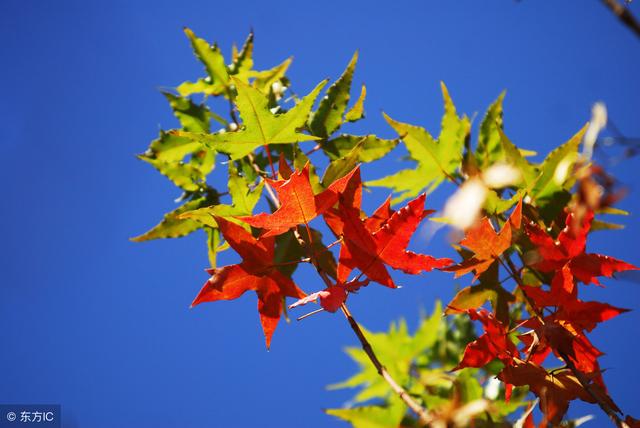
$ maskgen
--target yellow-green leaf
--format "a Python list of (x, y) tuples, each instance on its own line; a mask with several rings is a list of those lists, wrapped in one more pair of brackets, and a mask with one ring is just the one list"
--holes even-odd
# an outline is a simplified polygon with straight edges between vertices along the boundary
[(365, 139), (363, 138), (348, 154), (343, 157), (333, 160), (328, 166), (322, 178), (322, 186), (326, 187), (338, 179), (344, 176), (352, 170), (358, 163), (360, 153), (362, 150)]
[[(219, 48), (215, 45), (211, 46), (206, 40), (197, 37), (192, 30), (185, 28), (184, 31), (191, 43), (195, 55), (204, 65), (208, 75), (208, 79), (199, 80), (201, 86), (209, 86), (205, 89), (208, 94), (216, 95), (228, 91), (229, 79), (229, 75), (224, 58)], [(182, 84), (178, 89), (179, 93), (184, 96), (189, 95)], [(201, 90), (196, 92), (205, 92)]]
[(346, 156), (356, 145), (362, 142), (362, 147), (358, 155), (359, 162), (371, 162), (381, 158), (398, 145), (399, 139), (390, 140), (379, 138), (373, 134), (362, 136), (343, 134), (322, 144), (322, 148), (325, 154), (332, 160)]
[(353, 75), (358, 57), (358, 52), (356, 51), (344, 72), (341, 76), (334, 84), (329, 87), (326, 94), (322, 99), (317, 110), (309, 116), (309, 128), (313, 135), (323, 138), (326, 138), (338, 129), (343, 121), (343, 116), (350, 98), (350, 93)]
[(256, 89), (234, 78), (238, 94), (236, 98), (236, 103), (243, 121), (243, 129), (237, 132), (229, 132), (213, 134), (202, 134), (181, 132), (177, 135), (191, 138), (219, 152), (226, 153), (233, 159), (239, 159), (251, 153), (257, 148), (272, 144), (289, 144), (304, 141), (316, 140), (319, 138), (298, 132), (305, 123), (315, 99), (327, 81), (321, 82), (311, 93), (304, 98), (293, 108), (285, 113), (276, 115), (270, 111), (268, 97)]
[(179, 217), (185, 212), (203, 207), (207, 204), (207, 200), (203, 197), (188, 202), (176, 209), (166, 214), (161, 222), (150, 230), (141, 235), (131, 238), (131, 241), (137, 242), (141, 242), (154, 239), (165, 238), (175, 238), (185, 236), (201, 227), (200, 223), (190, 219)]
[(366, 87), (363, 83), (361, 93), (357, 101), (352, 107), (345, 115), (345, 120), (349, 122), (354, 122), (363, 118), (364, 116), (364, 101), (366, 97)]
[(352, 408), (338, 409), (325, 409), (326, 413), (337, 417), (350, 423), (355, 428), (387, 428), (399, 426), (407, 410), (406, 405), (398, 397), (393, 397), (386, 406), (364, 406)]
[(477, 163), (481, 170), (497, 162), (502, 161), (504, 157), (502, 147), (500, 134), (498, 128), (502, 129), (503, 123), (503, 101), (505, 94), (504, 90), (489, 108), (486, 113), (480, 126), (478, 138), (478, 143), (475, 154)]
[(367, 182), (367, 185), (392, 188), (394, 192), (401, 193), (391, 202), (396, 203), (416, 195), (425, 189), (427, 193), (432, 192), (441, 182), (447, 178), (451, 179), (461, 163), (464, 144), (470, 132), (470, 120), (466, 117), (459, 118), (445, 85), (441, 84), (445, 106), (445, 111), (442, 121), (439, 139), (435, 140), (424, 128), (395, 121), (385, 114), (385, 118), (398, 134), (408, 150), (411, 159), (418, 163), (415, 168), (402, 170), (395, 174), (384, 178)]

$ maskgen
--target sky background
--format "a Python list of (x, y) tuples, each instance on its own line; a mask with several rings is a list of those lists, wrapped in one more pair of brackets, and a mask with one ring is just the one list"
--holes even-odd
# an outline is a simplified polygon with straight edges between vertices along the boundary
[[(146, 230), (172, 209), (179, 192), (169, 181), (135, 158), (159, 132), (178, 125), (158, 87), (172, 87), (204, 75), (181, 29), (186, 26), (229, 51), (232, 42), (241, 43), (251, 27), (256, 31), (255, 63), (259, 69), (273, 66), (292, 54), (295, 58), (289, 74), (298, 93), (306, 93), (323, 77), (337, 78), (357, 48), (361, 57), (353, 84), (367, 83), (366, 120), (351, 130), (394, 136), (381, 117), (382, 109), (398, 120), (420, 124), (437, 133), (442, 107), (438, 81), (445, 80), (460, 113), (479, 114), (506, 88), (505, 131), (517, 145), (543, 153), (566, 140), (589, 119), (591, 104), (603, 99), (616, 126), (628, 136), (640, 136), (640, 41), (596, 0), (489, 0), (370, 2), (233, 1), (229, 2), (109, 1), (93, 2), (0, 1), (1, 111), (0, 179), (5, 189), (0, 217), (1, 248), (0, 321), (0, 403), (61, 403), (65, 427), (217, 427), (346, 426), (320, 409), (344, 405), (353, 391), (326, 391), (324, 386), (354, 374), (355, 366), (341, 349), (358, 343), (340, 315), (320, 314), (301, 323), (281, 324), (267, 353), (251, 293), (232, 303), (207, 304), (189, 311), (189, 304), (207, 277), (204, 237), (199, 233), (183, 239), (133, 244), (127, 239)], [(624, 411), (640, 414), (637, 328), (640, 321), (640, 283), (607, 280), (605, 289), (589, 287), (583, 295), (635, 310), (595, 329), (592, 341), (608, 354), (601, 360), (609, 390)], [(357, 319), (372, 331), (386, 329), (389, 322), (403, 316), (415, 327), (421, 308), (431, 311), (435, 298), (449, 299), (456, 286), (450, 275), (436, 274), (412, 278), (398, 276), (404, 288), (393, 291), (373, 284), (349, 305)], [(612, 170), (631, 192), (620, 206), (631, 211), (625, 231), (594, 234), (589, 249), (640, 264), (637, 246), (640, 230), (637, 175), (640, 159), (630, 159)], [(444, 232), (428, 243), (418, 238), (415, 249), (440, 256), (451, 255)], [(390, 160), (364, 170), (365, 178), (377, 178), (398, 167), (396, 150)], [(571, 415), (595, 414), (597, 419), (588, 426), (604, 426), (606, 417), (595, 406), (572, 406)], [(427, 199), (430, 208), (441, 209), (449, 189), (444, 187)], [(298, 279), (307, 292), (322, 287), (314, 276)], [(388, 195), (383, 191), (372, 193), (365, 207), (368, 211)], [(222, 264), (235, 261), (231, 254), (221, 257)], [(471, 277), (463, 277), (456, 285), (468, 285)], [(631, 8), (640, 15), (640, 4)]]

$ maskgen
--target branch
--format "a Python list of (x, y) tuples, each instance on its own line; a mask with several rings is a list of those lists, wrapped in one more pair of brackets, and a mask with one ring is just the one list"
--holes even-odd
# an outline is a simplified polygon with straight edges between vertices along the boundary
[(636, 36), (640, 37), (640, 23), (636, 19), (629, 9), (618, 2), (618, 0), (602, 0), (605, 6), (609, 8), (613, 14), (617, 16), (619, 20), (636, 34)]
[(432, 422), (432, 418), (428, 415), (427, 410), (414, 400), (402, 386), (397, 383), (378, 359), (371, 346), (360, 327), (347, 308), (346, 304), (342, 304), (341, 309), (346, 318), (359, 340), (363, 349), (378, 372), (384, 379), (388, 383), (391, 388), (418, 417), (420, 425), (425, 426)]

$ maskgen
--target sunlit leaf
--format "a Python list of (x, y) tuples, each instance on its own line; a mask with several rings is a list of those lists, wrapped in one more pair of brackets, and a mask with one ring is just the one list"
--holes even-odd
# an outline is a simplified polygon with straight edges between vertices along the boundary
[(268, 97), (256, 89), (238, 80), (234, 80), (238, 93), (236, 101), (243, 123), (243, 129), (237, 132), (229, 132), (213, 134), (179, 133), (180, 136), (188, 137), (205, 145), (219, 152), (226, 153), (233, 159), (242, 158), (260, 147), (271, 144), (289, 144), (304, 141), (315, 140), (319, 138), (298, 132), (305, 123), (314, 101), (326, 81), (321, 82), (313, 91), (297, 104), (294, 108), (283, 114), (273, 114), (270, 110)]

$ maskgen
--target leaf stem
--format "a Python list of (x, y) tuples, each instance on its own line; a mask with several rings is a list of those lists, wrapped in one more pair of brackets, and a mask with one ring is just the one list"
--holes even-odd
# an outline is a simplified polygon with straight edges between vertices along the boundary
[(273, 163), (272, 157), (270, 152), (269, 145), (265, 143), (264, 148), (265, 149), (267, 156), (268, 160), (272, 174), (272, 178), (275, 180), (277, 177)]

